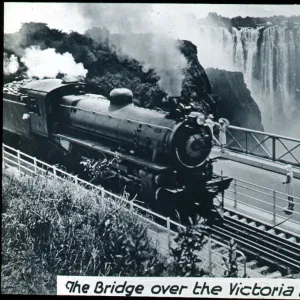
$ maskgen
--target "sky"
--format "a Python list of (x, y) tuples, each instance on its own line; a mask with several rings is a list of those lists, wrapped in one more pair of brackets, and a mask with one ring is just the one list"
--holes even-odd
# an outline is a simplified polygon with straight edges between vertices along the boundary
[[(229, 17), (241, 16), (264, 17), (279, 15), (289, 16), (294, 15), (300, 15), (300, 5), (270, 5), (226, 4), (116, 4), (118, 3), (111, 4), (92, 4), (98, 7), (100, 11), (103, 6), (104, 10), (106, 5), (117, 7), (122, 14), (122, 8), (126, 6), (136, 13), (142, 13), (147, 10), (147, 17), (155, 24), (166, 16), (170, 19), (170, 17), (175, 19), (183, 15), (188, 14), (195, 18), (201, 18), (206, 17), (209, 12), (215, 12), (222, 16)], [(61, 3), (8, 2), (4, 4), (4, 33), (12, 33), (17, 31), (21, 28), (21, 24), (27, 22), (42, 22), (47, 23), (49, 27), (59, 29), (68, 32), (73, 30), (82, 33), (91, 26), (82, 13), (82, 8), (87, 4)]]

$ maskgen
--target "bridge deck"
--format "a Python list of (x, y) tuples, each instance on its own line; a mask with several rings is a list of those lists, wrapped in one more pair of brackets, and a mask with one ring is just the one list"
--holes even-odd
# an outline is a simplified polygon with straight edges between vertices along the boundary
[[(271, 172), (265, 168), (261, 168), (226, 159), (219, 159), (214, 165), (214, 171), (218, 173), (222, 171), (224, 175), (233, 177), (243, 181), (252, 183), (259, 186), (265, 187), (265, 189), (260, 189), (242, 182), (238, 182), (236, 187), (238, 204), (236, 210), (244, 213), (266, 222), (272, 222), (273, 202), (274, 201), (272, 191), (274, 190), (279, 192), (276, 195), (276, 206), (275, 210), (276, 214), (276, 219), (273, 225), (278, 224), (284, 221), (280, 226), (281, 228), (289, 230), (300, 235), (300, 180), (296, 178), (294, 180), (294, 196), (295, 209), (293, 214), (287, 215), (283, 212), (283, 208), (287, 206), (287, 196), (279, 193), (285, 193), (285, 187), (282, 183), (285, 179), (284, 175), (277, 172)], [(229, 189), (225, 194), (225, 198), (224, 205), (232, 209), (234, 206), (234, 192), (234, 181)]]
[[(248, 154), (248, 155), (241, 153), (237, 153), (226, 149), (225, 153), (222, 154), (219, 147), (214, 147), (211, 154), (211, 158), (217, 157), (221, 157), (221, 159), (224, 159), (233, 161), (239, 163), (239, 165), (243, 164), (255, 167), (280, 174), (286, 174), (286, 164), (285, 164), (278, 162), (274, 162), (267, 159), (262, 158)], [(300, 179), (300, 168), (293, 166), (293, 169), (294, 177)]]

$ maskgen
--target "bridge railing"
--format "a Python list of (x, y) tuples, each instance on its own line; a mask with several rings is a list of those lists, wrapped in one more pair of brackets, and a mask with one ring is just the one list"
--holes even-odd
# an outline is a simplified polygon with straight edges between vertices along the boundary
[[(300, 197), (296, 196), (289, 196), (288, 194), (272, 189), (271, 189), (252, 183), (239, 179), (234, 178), (229, 188), (225, 192), (225, 198), (224, 203), (226, 209), (226, 205), (229, 199), (233, 208), (238, 209), (242, 206), (244, 206), (257, 210), (261, 212), (260, 218), (271, 221), (275, 226), (280, 225), (286, 221), (290, 221), (294, 223), (298, 226), (300, 236)], [(293, 211), (289, 214), (285, 214), (285, 210), (288, 206), (289, 202), (289, 197), (293, 197)]]
[(224, 147), (236, 152), (240, 152), (248, 155), (252, 155), (268, 159), (273, 161), (278, 162), (289, 164), (300, 167), (300, 139), (293, 138), (249, 129), (229, 125), (226, 133), (227, 137), (227, 145)]
[[(184, 225), (178, 223), (170, 219), (145, 208), (130, 200), (124, 195), (123, 197), (110, 192), (101, 187), (92, 184), (60, 169), (53, 165), (50, 165), (44, 162), (2, 143), (2, 169), (7, 166), (16, 167), (21, 174), (25, 174), (31, 176), (39, 176), (43, 178), (49, 178), (52, 180), (58, 180), (72, 184), (78, 185), (93, 192), (99, 193), (102, 204), (114, 201), (118, 201), (124, 204), (124, 209), (129, 210), (136, 215), (147, 224), (150, 232), (157, 237), (166, 243), (160, 243), (160, 247), (166, 251), (170, 251), (172, 240), (177, 236), (177, 232), (171, 228), (180, 228), (187, 229)], [(203, 248), (201, 255), (203, 262), (203, 268), (207, 267), (210, 275), (218, 276), (222, 276), (227, 269), (223, 262), (228, 258), (229, 246), (214, 239), (208, 234), (205, 238), (206, 243)], [(240, 275), (246, 277), (246, 258), (243, 252), (237, 250), (237, 263)], [(222, 254), (214, 250), (217, 246), (227, 250), (227, 253)], [(159, 224), (154, 220), (159, 220)]]

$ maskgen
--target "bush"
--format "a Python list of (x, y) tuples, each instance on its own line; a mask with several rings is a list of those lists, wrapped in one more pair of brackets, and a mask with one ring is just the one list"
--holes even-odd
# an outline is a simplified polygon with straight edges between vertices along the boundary
[(201, 268), (201, 264), (202, 260), (199, 255), (199, 251), (201, 251), (204, 245), (205, 235), (207, 228), (203, 219), (202, 219), (198, 218), (194, 223), (190, 217), (189, 219), (190, 223), (185, 229), (181, 228), (178, 228), (178, 236), (173, 240), (176, 242), (176, 246), (171, 249), (171, 255), (174, 261), (171, 266), (170, 271), (173, 276), (188, 277), (200, 277), (205, 276), (207, 272)]
[(225, 264), (227, 269), (224, 274), (224, 277), (230, 277), (230, 278), (234, 277), (238, 277), (237, 255), (236, 249), (237, 251), (237, 245), (234, 239), (231, 239), (229, 243), (229, 249), (228, 258), (223, 258)]
[(3, 207), (5, 207), (2, 217), (2, 290), (8, 292), (19, 293), (55, 293), (56, 275), (107, 276), (158, 276), (162, 274), (166, 264), (165, 258), (161, 256), (149, 237), (145, 226), (136, 215), (129, 211), (125, 211), (120, 203), (114, 202), (101, 206), (100, 196), (94, 193), (69, 184), (53, 182), (39, 179), (10, 179), (3, 177)]

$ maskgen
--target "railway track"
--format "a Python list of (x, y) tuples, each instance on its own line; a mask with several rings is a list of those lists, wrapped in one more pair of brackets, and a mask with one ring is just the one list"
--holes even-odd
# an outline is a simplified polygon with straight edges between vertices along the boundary
[[(224, 211), (224, 222), (222, 226), (214, 225), (211, 229), (212, 239), (227, 245), (232, 238), (237, 242), (237, 249), (243, 252), (246, 257), (246, 272), (249, 277), (257, 277), (280, 278), (291, 275), (300, 273), (300, 236), (295, 235), (283, 230), (264, 223), (260, 221), (231, 210)], [(218, 253), (227, 257), (228, 249), (223, 247), (218, 243), (212, 242), (211, 246), (214, 252)], [(225, 264), (222, 260), (217, 262), (225, 268)], [(242, 257), (238, 255), (237, 262), (241, 262)], [(164, 235), (163, 229), (159, 235)], [(239, 276), (242, 276), (242, 272), (239, 272)]]
[(272, 226), (244, 215), (235, 211), (227, 210), (224, 213), (224, 222), (223, 226), (214, 225), (212, 229), (212, 235), (214, 239), (222, 241), (228, 241), (232, 238), (234, 238), (238, 245), (238, 249), (244, 252), (248, 258), (247, 267), (267, 277), (276, 278), (282, 277), (294, 273), (300, 272), (300, 236), (295, 235), (281, 229)]

